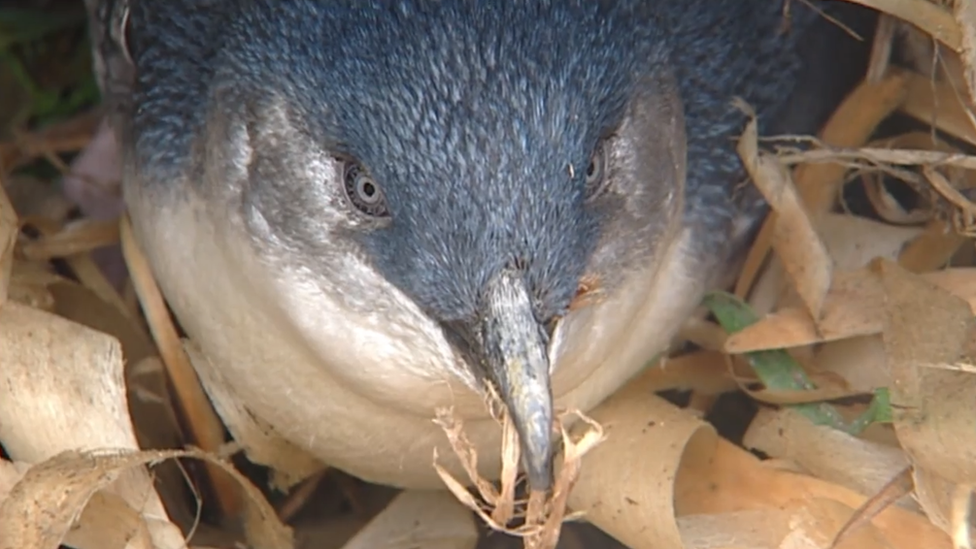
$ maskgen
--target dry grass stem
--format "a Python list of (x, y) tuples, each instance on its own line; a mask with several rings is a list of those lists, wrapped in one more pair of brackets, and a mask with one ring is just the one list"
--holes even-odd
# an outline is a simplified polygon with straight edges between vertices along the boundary
[[(224, 443), (223, 427), (212, 407), (183, 348), (161, 293), (154, 279), (147, 261), (136, 244), (128, 217), (124, 216), (120, 221), (122, 247), (128, 268), (147, 319), (151, 331), (173, 384), (181, 408), (186, 416), (196, 444), (206, 452), (218, 452)], [(221, 508), (230, 515), (235, 515), (240, 508), (239, 495), (236, 487), (228, 477), (211, 465), (207, 465)]]

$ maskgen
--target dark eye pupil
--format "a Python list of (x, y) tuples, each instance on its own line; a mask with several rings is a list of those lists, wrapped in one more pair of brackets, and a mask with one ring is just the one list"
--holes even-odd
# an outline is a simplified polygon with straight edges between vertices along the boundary
[(588, 165), (586, 173), (587, 177), (592, 177), (596, 171), (596, 164), (595, 160), (591, 159), (590, 163)]
[(369, 182), (365, 182), (362, 186), (362, 190), (364, 195), (369, 198), (373, 198), (375, 194), (376, 190), (373, 184)]

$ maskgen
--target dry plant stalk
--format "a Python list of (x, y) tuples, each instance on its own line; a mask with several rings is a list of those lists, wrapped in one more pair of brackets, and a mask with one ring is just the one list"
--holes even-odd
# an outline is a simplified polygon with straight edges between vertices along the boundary
[[(806, 287), (795, 284), (805, 306), (781, 309), (774, 316), (726, 339), (726, 352), (738, 353), (750, 350), (805, 346), (813, 343), (882, 333), (884, 328), (881, 321), (887, 301), (887, 292), (882, 292), (868, 270), (857, 270), (852, 273), (828, 273), (823, 300), (822, 317), (816, 314)], [(947, 540), (932, 537), (927, 544), (916, 540), (909, 545), (899, 534), (891, 535), (898, 526), (881, 517), (896, 510), (884, 508), (892, 501), (905, 494), (903, 486), (899, 489), (882, 490), (874, 499), (855, 504), (849, 497), (838, 494), (831, 498), (844, 503), (850, 510), (861, 509), (843, 520), (848, 525), (837, 524), (841, 534), (833, 540), (833, 547), (903, 546), (907, 547), (936, 545), (945, 546)], [(876, 70), (875, 78), (888, 71), (887, 82), (902, 81), (902, 89), (891, 99), (908, 98), (905, 112), (923, 121), (935, 120), (938, 127), (964, 139), (974, 135), (970, 117), (957, 95), (948, 100), (946, 83), (936, 86), (917, 75), (895, 70)], [(816, 217), (833, 205), (844, 176), (853, 159), (872, 168), (893, 161), (906, 161), (905, 151), (875, 150), (847, 150), (849, 157), (842, 159), (823, 148), (810, 154), (831, 155), (832, 167), (825, 164), (807, 164), (797, 169), (797, 185), (811, 214)], [(976, 207), (933, 166), (950, 164), (970, 169), (976, 166), (968, 156), (919, 150), (910, 152), (911, 160), (901, 165), (924, 165), (926, 179), (935, 181), (931, 186), (967, 220), (976, 218)], [(915, 247), (905, 257), (906, 262), (922, 272), (941, 266), (964, 242), (958, 235), (938, 234), (946, 225), (933, 222), (928, 230), (917, 237)], [(743, 295), (752, 287), (773, 236), (776, 214), (772, 214), (752, 252), (744, 274), (737, 287), (737, 293)], [(939, 279), (967, 297), (976, 294), (970, 290), (976, 283), (972, 269), (954, 269), (951, 274), (931, 273), (925, 277)], [(937, 19), (951, 15), (942, 8), (920, 2), (879, 2), (869, 4), (886, 4), (888, 8), (918, 10)], [(866, 540), (851, 545), (852, 540), (860, 538), (870, 523), (880, 527), (885, 539)], [(953, 535), (960, 529), (962, 511), (956, 498), (951, 506)], [(846, 147), (860, 147), (879, 121), (887, 117), (887, 113), (875, 121), (861, 137), (861, 142)], [(777, 256), (786, 263), (790, 262), (789, 255), (802, 253), (793, 247), (784, 253), (777, 249)], [(757, 158), (753, 149), (742, 155), (748, 168), (759, 164), (748, 160)], [(764, 188), (768, 181), (755, 181), (776, 211), (777, 205)], [(831, 122), (838, 128), (848, 125), (851, 119), (841, 120), (836, 113)], [(792, 455), (796, 459), (808, 459), (809, 453), (789, 446), (790, 452), (801, 452), (801, 456)], [(825, 178), (812, 184), (814, 178), (805, 181), (803, 175), (817, 173)], [(787, 432), (806, 441), (802, 432), (780, 428), (779, 433)], [(971, 317), (974, 303), (964, 303), (961, 310)], [(932, 330), (943, 324), (933, 319), (924, 323)], [(959, 29), (950, 24), (950, 34), (939, 37), (954, 42), (951, 31)], [(830, 249), (828, 261), (836, 259), (835, 250)], [(925, 300), (918, 300), (931, 308), (940, 309)], [(791, 158), (781, 158), (782, 162), (793, 163)], [(931, 245), (933, 249), (919, 250), (924, 245)], [(887, 104), (893, 108), (897, 106), (897, 100)], [(710, 497), (715, 498), (714, 481)], [(823, 264), (813, 264), (813, 268), (823, 268)], [(865, 304), (869, 305), (867, 312), (860, 308)], [(932, 26), (919, 22), (925, 29)], [(850, 479), (840, 482), (849, 486)], [(958, 540), (969, 539), (959, 534)], [(959, 378), (955, 382), (968, 385)], [(869, 99), (878, 104), (876, 96)], [(832, 129), (828, 123), (825, 134)], [(708, 497), (703, 492), (701, 501)], [(880, 526), (879, 521), (888, 523)], [(721, 445), (731, 450), (731, 446)]]
[(882, 79), (888, 70), (895, 38), (895, 34), (898, 19), (890, 15), (881, 13), (879, 17), (875, 32), (869, 65), (865, 77), (866, 81), (876, 83)]
[(97, 127), (101, 123), (102, 113), (96, 110), (79, 115), (59, 124), (49, 126), (24, 134), (18, 135), (16, 140), (0, 143), (0, 173), (11, 173), (16, 168), (48, 153), (72, 153), (83, 149), (90, 141)]
[(964, 234), (974, 234), (974, 220), (976, 220), (976, 206), (961, 193), (940, 173), (929, 166), (923, 167), (923, 173), (928, 183), (946, 200), (958, 209), (953, 216), (953, 223), (957, 231)]
[[(218, 453), (224, 442), (222, 425), (216, 415), (183, 348), (161, 293), (153, 276), (147, 260), (136, 243), (128, 216), (124, 215), (119, 221), (122, 247), (128, 268), (154, 338), (192, 432), (195, 441), (204, 451)], [(234, 482), (208, 461), (207, 468), (220, 508), (229, 515), (236, 515), (240, 507), (240, 497)]]
[(141, 326), (137, 307), (128, 306), (95, 262), (91, 255), (84, 253), (73, 255), (64, 259), (74, 273), (81, 285), (92, 291), (96, 296), (116, 309), (125, 317), (131, 320), (133, 324)]
[(120, 238), (118, 222), (84, 222), (65, 228), (47, 218), (25, 218), (20, 221), (20, 226), (31, 225), (41, 233), (40, 240), (25, 243), (19, 248), (21, 255), (31, 263), (37, 265), (41, 262), (54, 258), (64, 259), (82, 286), (88, 288), (103, 301), (113, 306), (126, 317), (133, 320), (138, 317), (137, 312), (128, 307), (92, 258), (90, 252), (99, 247), (119, 243)]
[[(516, 475), (520, 457), (518, 434), (507, 412), (494, 393), (490, 390), (486, 403), (503, 430), (501, 454), (502, 462), (501, 487), (500, 492), (491, 482), (478, 475), (478, 455), (464, 433), (463, 422), (449, 409), (438, 410), (436, 422), (442, 427), (455, 454), (461, 463), (480, 500), (470, 493), (464, 484), (456, 479), (437, 462), (438, 456), (436, 449), (433, 457), (435, 470), (451, 493), (465, 506), (473, 511), (491, 528), (523, 538), (525, 549), (554, 549), (558, 542), (563, 522), (573, 517), (567, 515), (567, 500), (580, 474), (582, 457), (603, 441), (603, 432), (600, 425), (579, 412), (572, 412), (587, 426), (581, 436), (572, 437), (565, 426), (566, 413), (555, 420), (561, 433), (563, 457), (550, 495), (531, 490), (527, 501), (515, 501)], [(516, 509), (524, 507), (524, 523), (517, 527), (509, 527), (510, 522), (521, 514)]]
[(916, 150), (863, 147), (859, 148), (824, 147), (802, 152), (783, 153), (779, 155), (780, 161), (790, 164), (803, 163), (810, 165), (827, 165), (834, 164), (846, 166), (852, 163), (862, 162), (864, 167), (873, 167), (886, 165), (899, 166), (925, 165), (960, 168), (969, 170), (976, 169), (976, 156), (935, 150)]
[(906, 467), (896, 475), (881, 489), (875, 495), (869, 499), (855, 512), (844, 526), (839, 530), (831, 544), (830, 549), (834, 549), (850, 537), (860, 528), (868, 525), (875, 516), (890, 505), (910, 494), (913, 488), (911, 480), (911, 468)]
[[(23, 464), (38, 464), (65, 450), (92, 450), (102, 447), (134, 449), (137, 445), (128, 411), (120, 343), (115, 338), (66, 319), (14, 301), (0, 305), (0, 362), (0, 437), (9, 456)], [(111, 474), (109, 491), (92, 496), (91, 511), (78, 516), (82, 509), (75, 509), (70, 519), (80, 521), (67, 534), (71, 544), (80, 549), (103, 546), (114, 535), (132, 538), (136, 544), (151, 541), (159, 549), (184, 546), (182, 536), (168, 518), (146, 472), (134, 469)], [(15, 514), (0, 521), (1, 543), (6, 543), (5, 536), (40, 526), (24, 523), (21, 511), (10, 499), (18, 495), (41, 509), (65, 503), (65, 479), (49, 481), (52, 485), (19, 483), (1, 505)], [(18, 272), (25, 268), (27, 277), (40, 274), (41, 283), (74, 288), (80, 287), (58, 277), (46, 276), (43, 267), (32, 273), (30, 266), (39, 264), (17, 261), (13, 265), (13, 282), (16, 287)], [(47, 524), (52, 531), (43, 535), (54, 535), (62, 525)], [(54, 499), (43, 494), (45, 490), (52, 491)], [(13, 259), (9, 255), (0, 259), (0, 263)], [(7, 202), (0, 188), (0, 202)]]
[(64, 229), (53, 234), (43, 236), (39, 239), (22, 245), (20, 251), (24, 258), (31, 261), (42, 261), (79, 254), (86, 254), (97, 248), (119, 243), (119, 226), (117, 221), (101, 221), (89, 219), (85, 219), (80, 221), (72, 223)]
[[(953, 231), (950, 223), (935, 214), (931, 196), (919, 196), (927, 207), (920, 208), (914, 212), (903, 212), (900, 204), (887, 192), (880, 176), (883, 172), (879, 171), (876, 178), (864, 178), (865, 190), (875, 210), (884, 220), (897, 224), (914, 224), (927, 222), (924, 232), (905, 245), (897, 259), (899, 265), (912, 272), (921, 273), (941, 268), (947, 264), (953, 256), (968, 240), (965, 236)], [(931, 148), (946, 153), (962, 154), (959, 150), (929, 133), (919, 131), (906, 133), (887, 139), (870, 143), (868, 148), (922, 149)], [(964, 172), (970, 176), (966, 178), (965, 185), (976, 187), (976, 172)]]

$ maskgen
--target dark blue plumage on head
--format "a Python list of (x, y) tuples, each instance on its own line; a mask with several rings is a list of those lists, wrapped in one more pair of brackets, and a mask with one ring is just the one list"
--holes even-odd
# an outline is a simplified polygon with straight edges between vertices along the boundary
[[(731, 143), (745, 119), (730, 103), (733, 96), (743, 97), (765, 117), (776, 116), (793, 91), (801, 60), (797, 40), (818, 14), (801, 4), (792, 9), (792, 31), (784, 32), (781, 6), (768, 0), (663, 2), (640, 0), (499, 2), (494, 0), (372, 1), (261, 0), (240, 6), (215, 1), (206, 18), (160, 4), (139, 18), (172, 26), (170, 40), (145, 49), (141, 65), (154, 68), (139, 76), (155, 82), (136, 117), (157, 117), (150, 127), (168, 147), (152, 147), (153, 139), (142, 139), (140, 152), (160, 169), (183, 162), (191, 143), (173, 143), (187, 131), (166, 131), (202, 123), (204, 87), (227, 79), (249, 96), (284, 97), (300, 115), (312, 139), (363, 164), (384, 189), (392, 222), (356, 235), (374, 266), (438, 320), (461, 320), (475, 314), (479, 293), (488, 279), (507, 264), (523, 267), (536, 301), (540, 320), (565, 312), (610, 211), (586, 204), (584, 178), (594, 147), (615, 130), (637, 86), (658, 74), (675, 74), (689, 134), (686, 222), (702, 226), (702, 254), (727, 246), (730, 223), (744, 210), (758, 214), (758, 198), (747, 195), (744, 205), (731, 202), (729, 189), (744, 177)], [(808, 123), (793, 125), (792, 131), (813, 131), (815, 112)]]
[(254, 41), (245, 66), (269, 67), (272, 61), (254, 62), (266, 51), (275, 51), (278, 72), (283, 67), (300, 77), (291, 79), (287, 91), (334, 148), (360, 160), (383, 185), (393, 223), (361, 237), (378, 268), (439, 319), (458, 320), (474, 315), (479, 291), (500, 268), (513, 263), (524, 266), (544, 318), (561, 312), (572, 296), (598, 233), (598, 213), (584, 204), (584, 175), (595, 144), (618, 124), (635, 82), (662, 61), (657, 31), (642, 2), (540, 2), (525, 3), (484, 1), (464, 2), (362, 2), (325, 8), (313, 2), (290, 2), (288, 32), (268, 37), (273, 44)]

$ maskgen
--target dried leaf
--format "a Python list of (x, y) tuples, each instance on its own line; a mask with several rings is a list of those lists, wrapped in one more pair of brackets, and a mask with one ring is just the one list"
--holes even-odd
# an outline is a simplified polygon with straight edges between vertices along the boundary
[[(87, 502), (76, 523), (65, 535), (64, 543), (75, 549), (102, 549), (107, 547), (133, 549), (183, 549), (186, 543), (172, 524), (167, 521), (163, 522), (153, 521), (153, 525), (149, 526), (149, 521), (117, 495), (104, 492), (95, 492)], [(172, 529), (172, 539), (154, 543), (151, 531), (159, 528)]]
[(903, 112), (925, 124), (931, 124), (948, 134), (976, 145), (976, 129), (973, 125), (967, 106), (960, 99), (964, 91), (956, 88), (948, 82), (933, 81), (928, 77), (906, 71), (899, 71), (905, 76), (907, 85), (907, 94), (905, 102), (901, 108)]
[[(138, 448), (128, 413), (127, 400), (123, 378), (121, 348), (113, 338), (56, 316), (15, 303), (9, 303), (0, 309), (0, 356), (4, 356), (4, 368), (0, 370), (0, 436), (9, 455), (16, 460), (37, 463), (65, 450), (104, 448)], [(132, 498), (144, 498), (149, 488), (149, 478), (134, 480)], [(162, 510), (157, 501), (153, 510)]]
[(936, 472), (925, 468), (915, 467), (913, 471), (914, 493), (916, 499), (930, 521), (945, 532), (949, 533), (953, 532), (953, 495), (958, 485), (947, 480)]
[(672, 358), (666, 358), (651, 366), (642, 375), (646, 376), (648, 384), (654, 388), (649, 392), (657, 392), (669, 390), (691, 390), (697, 394), (716, 395), (733, 390), (738, 386), (729, 371), (723, 354), (712, 351), (698, 351)]
[(966, 68), (965, 77), (970, 99), (976, 99), (976, 6), (971, 2), (961, 0), (954, 3), (954, 15), (961, 31), (961, 52)]
[(953, 19), (951, 13), (935, 3), (924, 0), (849, 0), (889, 14), (914, 24), (955, 51), (961, 50), (961, 31), (959, 26)]
[[(775, 410), (765, 409), (760, 411), (749, 427), (743, 442), (746, 447), (759, 449), (771, 457), (788, 460), (797, 464), (805, 471), (816, 477), (854, 490), (866, 496), (876, 494), (895, 476), (909, 465), (908, 459), (900, 449), (864, 440), (832, 428), (815, 425), (794, 411), (787, 409)], [(907, 509), (914, 509), (912, 502), (906, 498), (903, 502)]]
[(838, 272), (849, 272), (862, 268), (878, 257), (893, 260), (897, 259), (908, 242), (918, 237), (922, 232), (921, 228), (896, 226), (846, 214), (827, 214), (821, 218), (816, 227), (825, 244)]
[(906, 246), (898, 258), (898, 264), (910, 272), (922, 273), (938, 269), (946, 265), (955, 253), (969, 241), (966, 237), (957, 233), (943, 220), (934, 220), (927, 225), (924, 232), (919, 235)]
[[(793, 409), (800, 413), (818, 425), (827, 425), (849, 432), (858, 432), (874, 418), (866, 417), (848, 424), (843, 416), (830, 404), (822, 401), (828, 398), (838, 398), (829, 394), (837, 391), (831, 391), (821, 396), (811, 395), (804, 399), (804, 393), (812, 393), (819, 390), (797, 361), (788, 353), (782, 350), (768, 350), (746, 354), (746, 359), (756, 375), (769, 391), (787, 391), (793, 394)], [(714, 292), (705, 297), (704, 303), (713, 313), (725, 329), (733, 334), (758, 321), (755, 313), (744, 303), (733, 295), (723, 292)]]
[[(837, 108), (821, 132), (822, 141), (830, 146), (841, 147), (858, 147), (866, 143), (879, 124), (894, 112), (906, 98), (906, 79), (904, 75), (891, 74), (877, 82), (865, 81), (849, 94), (842, 104)], [(828, 211), (835, 202), (847, 168), (838, 164), (805, 164), (797, 167), (792, 177), (808, 212), (815, 218)], [(758, 277), (770, 249), (776, 215), (774, 211), (765, 221), (748, 255), (735, 287), (735, 294), (741, 297), (745, 296)]]
[(775, 509), (763, 509), (717, 514), (679, 516), (678, 523), (684, 543), (684, 549), (777, 549), (790, 532), (791, 513), (787, 510)]
[(831, 284), (833, 263), (826, 248), (814, 228), (814, 224), (793, 184), (788, 170), (771, 155), (761, 154), (758, 149), (758, 123), (754, 117), (748, 124), (739, 141), (738, 152), (750, 176), (775, 213), (772, 231), (771, 244), (783, 266), (792, 279), (797, 292), (813, 318), (819, 318), (823, 303)]
[[(803, 547), (826, 547), (857, 508), (864, 504), (866, 498), (847, 488), (808, 476), (775, 468), (729, 442), (719, 438), (714, 453), (686, 460), (676, 482), (675, 493), (675, 505), (679, 516), (724, 514), (752, 510), (764, 510), (794, 508), (811, 515), (806, 528), (796, 535), (801, 539), (789, 538), (795, 541), (818, 540), (822, 545), (799, 545)], [(951, 542), (948, 536), (919, 515), (897, 507), (890, 507), (878, 514), (871, 522), (891, 549), (950, 549)], [(825, 513), (831, 517), (829, 521), (821, 522), (812, 519)], [(783, 543), (784, 548), (792, 546)]]
[(23, 475), (31, 466), (23, 462), (13, 462), (0, 459), (0, 502), (7, 498), (9, 493), (15, 484), (21, 479)]
[(685, 411), (675, 407), (652, 393), (653, 385), (647, 374), (643, 375), (592, 411), (589, 415), (603, 427), (607, 439), (584, 458), (581, 477), (569, 498), (570, 508), (585, 512), (585, 518), (628, 546), (637, 549), (680, 549), (684, 546), (675, 517), (675, 479), (679, 468), (686, 459), (707, 459), (717, 438), (712, 427)]
[(887, 362), (892, 375), (891, 398), (895, 410), (894, 425), (901, 444), (916, 466), (936, 471), (948, 480), (963, 484), (976, 483), (976, 416), (959, 411), (969, 409), (976, 398), (976, 376), (966, 372), (932, 367), (943, 364), (974, 363), (972, 339), (976, 325), (971, 306), (951, 293), (891, 263), (881, 262), (876, 267), (884, 288), (884, 340)]
[[(884, 299), (883, 292), (867, 269), (837, 275), (824, 305), (824, 313), (818, 325), (805, 310), (797, 308), (785, 309), (769, 315), (747, 328), (729, 337), (726, 342), (725, 353), (738, 354), (759, 350), (798, 347), (853, 337), (879, 334), (882, 332)], [(955, 268), (919, 275), (925, 280), (948, 291), (966, 301), (976, 312), (976, 268)]]
[(478, 540), (477, 530), (468, 510), (447, 492), (405, 491), (395, 498), (384, 511), (377, 516), (363, 529), (344, 545), (342, 549), (405, 549), (411, 547), (438, 549), (474, 549)]
[[(0, 502), (0, 530), (5, 534), (0, 540), (0, 549), (55, 549), (70, 534), (77, 519), (83, 519), (82, 511), (97, 492), (113, 483), (126, 471), (139, 464), (114, 464), (116, 454), (83, 453), (67, 451), (30, 468), (13, 488), (6, 499)], [(78, 549), (95, 549), (99, 547), (120, 547), (111, 540), (128, 539), (135, 531), (121, 532), (117, 530), (94, 532), (85, 527), (76, 540), (84, 543)], [(186, 545), (182, 536), (172, 524), (161, 522), (154, 543), (161, 549), (178, 549)], [(144, 527), (145, 522), (135, 521)]]
[(890, 387), (890, 378), (885, 362), (883, 343), (879, 334), (870, 336), (859, 337), (830, 342), (822, 345), (814, 357), (811, 369), (825, 373), (838, 375), (852, 392), (860, 394), (869, 393), (880, 387)]
[[(13, 489), (6, 500), (0, 502), (0, 531), (5, 532), (0, 542), (0, 549), (54, 549), (65, 537), (96, 493), (128, 474), (143, 472), (146, 465), (169, 459), (186, 458), (200, 459), (217, 466), (242, 487), (245, 497), (245, 535), (254, 549), (293, 549), (291, 531), (280, 523), (260, 492), (228, 463), (202, 452), (193, 450), (145, 451), (99, 449), (83, 451), (65, 451), (31, 467)], [(160, 523), (140, 505), (148, 501), (148, 495), (143, 493), (143, 499), (127, 500), (128, 504), (144, 516), (155, 546), (160, 549), (183, 548), (185, 544), (175, 527), (159, 528)]]

